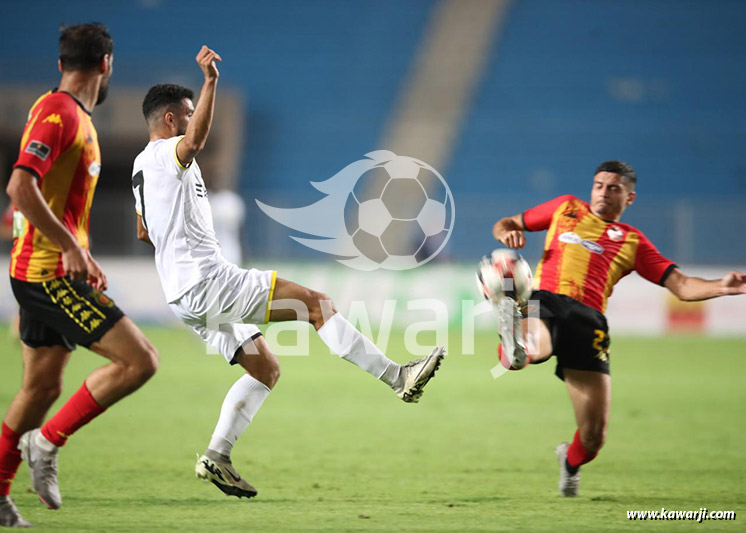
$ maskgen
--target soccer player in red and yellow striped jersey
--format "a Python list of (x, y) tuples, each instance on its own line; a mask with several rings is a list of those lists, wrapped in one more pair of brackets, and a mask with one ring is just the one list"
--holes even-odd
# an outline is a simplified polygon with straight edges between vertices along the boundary
[[(45, 201), (54, 215), (82, 249), (88, 250), (89, 213), (101, 166), (97, 134), (89, 112), (76, 97), (69, 93), (55, 90), (40, 97), (31, 108), (28, 121), (22, 136), (20, 151), (14, 167), (32, 174)], [(12, 278), (22, 281), (35, 282), (49, 281), (65, 274), (62, 249), (59, 245), (29, 222), (20, 210), (16, 210), (14, 217), (14, 243), (11, 253), (10, 274)], [(95, 285), (102, 281), (97, 274), (90, 278)], [(98, 270), (94, 264), (93, 272)]]
[[(57, 452), (70, 436), (113, 404), (144, 384), (156, 370), (158, 354), (142, 333), (102, 291), (107, 289), (107, 279), (88, 250), (89, 212), (101, 166), (97, 134), (91, 120), (91, 109), (105, 98), (112, 70), (113, 42), (105, 26), (98, 24), (82, 24), (61, 29), (59, 44), (60, 86), (35, 101), (21, 140), (20, 152), (6, 189), (16, 209), (14, 215), (14, 240), (10, 265), (11, 287), (20, 306), (20, 337), (22, 342), (24, 377), (22, 387), (5, 414), (0, 435), (0, 526), (21, 527), (28, 526), (9, 497), (11, 485), (23, 456), (30, 468), (35, 492), (51, 510), (62, 505), (57, 479)], [(60, 394), (63, 371), (76, 344), (80, 344), (112, 361), (90, 374), (77, 392), (42, 426), (46, 413)]]
[[(500, 309), (511, 309), (500, 317), (500, 332), (503, 343), (500, 347), (501, 362), (512, 369), (522, 368), (528, 362), (535, 364), (545, 361), (553, 355), (557, 357), (557, 375), (566, 382), (578, 425), (573, 442), (560, 444), (556, 450), (560, 466), (560, 490), (563, 496), (577, 496), (580, 480), (579, 467), (596, 457), (604, 442), (609, 415), (611, 380), (609, 372), (608, 329), (604, 312), (614, 285), (627, 274), (636, 271), (644, 278), (665, 287), (680, 299), (687, 301), (702, 300), (727, 295), (746, 294), (746, 273), (732, 271), (719, 280), (705, 280), (685, 275), (670, 259), (665, 258), (637, 228), (620, 222), (621, 215), (635, 200), (636, 173), (630, 165), (620, 161), (606, 161), (595, 170), (590, 204), (570, 195), (561, 196), (517, 215), (499, 220), (493, 228), (494, 238), (511, 248), (519, 249), (525, 246), (525, 231), (547, 231), (543, 256), (536, 270), (534, 291), (527, 307), (527, 316), (522, 316), (516, 302), (500, 302)], [(503, 346), (510, 346), (513, 353), (504, 353)]]

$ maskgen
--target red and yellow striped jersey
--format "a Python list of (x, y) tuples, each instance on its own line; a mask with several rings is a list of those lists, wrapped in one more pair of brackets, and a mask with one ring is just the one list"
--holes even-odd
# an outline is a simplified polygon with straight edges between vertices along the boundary
[(543, 255), (535, 274), (535, 288), (569, 296), (603, 313), (614, 286), (620, 279), (634, 270), (647, 280), (662, 285), (676, 265), (670, 260), (664, 257), (640, 231), (627, 224), (605, 221), (592, 213), (588, 204), (571, 195), (565, 195), (523, 212), (523, 222), (528, 231), (548, 230)]
[[(33, 105), (22, 137), (18, 159), (13, 168), (21, 168), (35, 175), (42, 194), (52, 211), (83, 247), (88, 248), (89, 213), (100, 170), (100, 152), (97, 135), (89, 113), (72, 95), (54, 90), (40, 97)], [(34, 227), (17, 209), (14, 214), (14, 239), (11, 253), (10, 276), (21, 281), (36, 282), (48, 281), (64, 275), (60, 249)]]

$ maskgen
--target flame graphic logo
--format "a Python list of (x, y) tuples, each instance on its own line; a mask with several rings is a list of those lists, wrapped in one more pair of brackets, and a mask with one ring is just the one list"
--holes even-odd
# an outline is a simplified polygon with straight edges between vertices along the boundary
[(369, 272), (378, 269), (403, 270), (417, 267), (433, 259), (443, 250), (451, 234), (455, 218), (455, 208), (452, 193), (442, 176), (428, 164), (416, 159), (381, 150), (366, 154), (365, 158), (348, 165), (332, 177), (322, 182), (311, 182), (311, 185), (327, 196), (312, 204), (296, 208), (277, 208), (256, 200), (257, 205), (267, 216), (291, 229), (312, 237), (290, 235), (292, 239), (309, 248), (338, 257), (337, 261), (352, 268)]

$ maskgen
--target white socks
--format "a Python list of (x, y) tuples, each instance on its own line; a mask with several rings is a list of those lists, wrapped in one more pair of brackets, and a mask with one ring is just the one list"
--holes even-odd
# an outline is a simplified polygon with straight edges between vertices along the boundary
[(391, 386), (394, 380), (399, 374), (400, 365), (390, 360), (378, 349), (376, 345), (360, 333), (354, 326), (337, 312), (321, 326), (317, 333), (333, 353), (356, 365), (370, 374)]
[(248, 374), (245, 374), (237, 380), (228, 392), (222, 405), (220, 416), (209, 445), (207, 449), (229, 458), (233, 447), (237, 439), (246, 429), (271, 391), (268, 387)]

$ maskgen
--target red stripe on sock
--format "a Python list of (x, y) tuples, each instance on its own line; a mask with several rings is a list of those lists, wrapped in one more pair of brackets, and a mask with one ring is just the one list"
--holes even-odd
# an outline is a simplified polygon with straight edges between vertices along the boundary
[(579, 431), (576, 430), (573, 442), (568, 449), (567, 456), (567, 462), (571, 467), (576, 468), (593, 460), (598, 455), (598, 451), (591, 452), (585, 448), (581, 441)]
[(95, 400), (84, 382), (81, 387), (41, 429), (43, 436), (57, 446), (63, 446), (69, 437), (81, 427), (87, 424), (96, 417), (105, 411)]
[(0, 435), (0, 496), (9, 494), (12, 483), (21, 462), (21, 454), (18, 448), (19, 439), (21, 435), (14, 431), (3, 422), (2, 425), (2, 431)]

